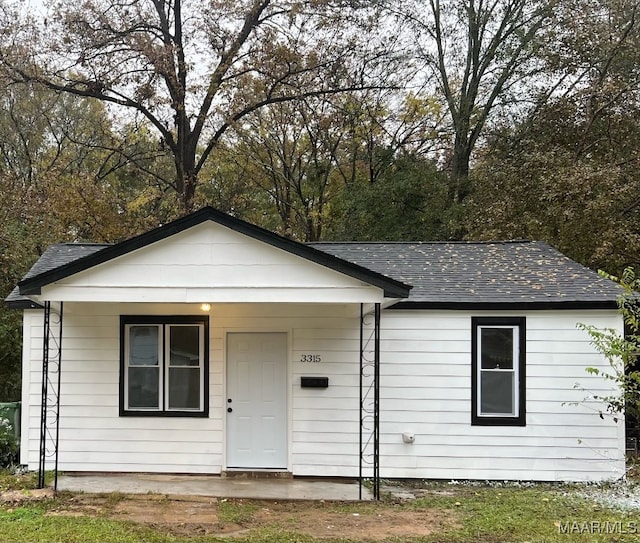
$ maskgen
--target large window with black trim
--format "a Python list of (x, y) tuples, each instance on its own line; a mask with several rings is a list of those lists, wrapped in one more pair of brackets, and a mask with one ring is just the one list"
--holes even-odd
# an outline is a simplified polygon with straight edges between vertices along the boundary
[(120, 414), (138, 416), (208, 416), (208, 316), (120, 316)]
[(522, 317), (472, 317), (472, 425), (503, 425), (524, 426), (526, 422), (526, 319)]

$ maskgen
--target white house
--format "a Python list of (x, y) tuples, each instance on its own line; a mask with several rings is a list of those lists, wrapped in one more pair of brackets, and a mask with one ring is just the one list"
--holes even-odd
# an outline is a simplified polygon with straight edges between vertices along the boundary
[(423, 478), (565, 481), (608, 480), (624, 475), (624, 424), (598, 416), (598, 407), (588, 396), (610, 392), (609, 382), (584, 371), (588, 366), (607, 369), (607, 361), (595, 351), (578, 322), (622, 330), (623, 324), (616, 307), (617, 286), (540, 242), (328, 243), (300, 244), (209, 208), (205, 209), (117, 245), (59, 244), (48, 249), (6, 301), (24, 310), (22, 460), (31, 470), (55, 467), (66, 472), (147, 472), (219, 474), (236, 470), (283, 472), (297, 476), (373, 477), (376, 485), (380, 478)]

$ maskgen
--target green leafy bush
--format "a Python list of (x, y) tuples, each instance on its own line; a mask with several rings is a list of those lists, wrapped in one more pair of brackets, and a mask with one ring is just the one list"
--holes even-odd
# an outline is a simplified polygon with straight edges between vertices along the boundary
[(600, 417), (604, 418), (604, 412), (608, 413), (617, 422), (619, 416), (625, 414), (628, 424), (637, 425), (640, 421), (640, 278), (632, 268), (626, 268), (620, 278), (601, 272), (603, 276), (616, 281), (624, 290), (619, 298), (618, 303), (625, 325), (625, 333), (610, 328), (600, 329), (591, 325), (580, 324), (579, 327), (587, 331), (591, 337), (591, 342), (599, 352), (603, 354), (611, 366), (611, 371), (606, 371), (591, 367), (585, 368), (589, 374), (600, 376), (616, 385), (617, 391), (609, 395), (592, 394), (592, 398), (603, 402), (605, 410), (600, 412)]
[(15, 438), (12, 424), (8, 419), (0, 417), (0, 468), (6, 467), (16, 464), (18, 459), (18, 445)]

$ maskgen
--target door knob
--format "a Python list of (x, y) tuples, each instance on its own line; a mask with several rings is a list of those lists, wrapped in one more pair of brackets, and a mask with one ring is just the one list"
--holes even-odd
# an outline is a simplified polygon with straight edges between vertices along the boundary
[(227, 410), (228, 413), (231, 413), (233, 411), (231, 407), (230, 406)]

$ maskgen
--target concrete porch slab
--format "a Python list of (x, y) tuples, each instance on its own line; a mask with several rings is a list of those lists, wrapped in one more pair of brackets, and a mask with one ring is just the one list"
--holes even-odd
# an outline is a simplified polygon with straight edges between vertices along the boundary
[[(139, 494), (152, 493), (170, 495), (189, 495), (208, 496), (220, 498), (234, 498), (280, 500), (359, 501), (359, 482), (348, 479), (342, 480), (315, 478), (295, 478), (289, 479), (223, 478), (213, 475), (119, 474), (75, 474), (73, 475), (60, 475), (58, 479), (58, 490), (91, 493), (103, 493), (120, 492), (124, 494)], [(369, 490), (363, 486), (362, 493), (362, 500), (371, 500), (372, 496)]]

